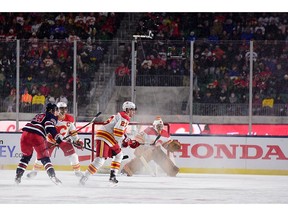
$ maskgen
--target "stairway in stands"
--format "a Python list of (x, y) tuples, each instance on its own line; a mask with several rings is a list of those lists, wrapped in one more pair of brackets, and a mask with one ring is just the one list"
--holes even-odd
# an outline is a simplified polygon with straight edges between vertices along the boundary
[(110, 78), (111, 78), (116, 68), (120, 63), (118, 59), (123, 53), (124, 49), (124, 45), (127, 45), (127, 43), (131, 43), (134, 34), (139, 20), (143, 15), (143, 13), (126, 13), (117, 31), (117, 33), (113, 40), (113, 42), (108, 48), (108, 52), (104, 55), (104, 59), (100, 65), (98, 70), (95, 73), (95, 77), (91, 84), (91, 89), (89, 94), (90, 102), (87, 106), (84, 113), (79, 112), (79, 116), (85, 115), (88, 119), (93, 116), (99, 111), (103, 111), (103, 107), (105, 108), (110, 99), (112, 95), (109, 95), (108, 89), (112, 89), (108, 86), (111, 86), (111, 82)]

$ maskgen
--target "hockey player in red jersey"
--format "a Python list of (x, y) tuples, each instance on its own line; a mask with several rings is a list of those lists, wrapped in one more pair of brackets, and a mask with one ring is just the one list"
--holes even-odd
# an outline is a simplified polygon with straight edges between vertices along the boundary
[[(75, 125), (74, 124), (74, 117), (71, 115), (67, 113), (67, 104), (64, 102), (59, 102), (58, 101), (57, 106), (59, 110), (58, 117), (58, 121), (56, 127), (57, 131), (64, 137), (71, 135), (69, 139), (65, 140), (58, 145), (50, 145), (48, 149), (51, 157), (53, 150), (57, 147), (58, 147), (63, 151), (64, 155), (64, 156), (68, 158), (76, 176), (80, 177), (84, 174), (80, 171), (80, 165), (77, 153), (75, 151), (74, 146), (79, 149), (83, 150), (84, 143), (83, 142), (79, 137), (77, 133), (75, 133), (76, 129)], [(36, 176), (38, 171), (42, 169), (42, 165), (40, 161), (36, 159), (35, 164), (34, 162), (33, 170), (29, 173), (27, 175), (28, 178), (32, 178)]]
[(21, 183), (21, 179), (31, 159), (33, 154), (34, 149), (37, 153), (37, 158), (43, 165), (48, 175), (53, 182), (58, 185), (62, 182), (56, 177), (54, 169), (50, 159), (50, 155), (48, 149), (47, 150), (48, 143), (46, 139), (48, 133), (50, 137), (54, 144), (58, 144), (62, 142), (63, 136), (57, 132), (55, 127), (57, 123), (58, 107), (54, 104), (49, 103), (46, 107), (46, 112), (37, 114), (32, 120), (23, 127), (23, 131), (20, 142), (22, 155), (16, 171), (15, 183), (17, 184)]
[[(139, 171), (144, 167), (152, 170), (149, 165), (149, 161), (153, 160), (156, 164), (160, 166), (167, 175), (172, 176), (176, 176), (179, 171), (179, 169), (175, 164), (174, 156), (173, 151), (180, 149), (180, 143), (176, 140), (172, 140), (168, 132), (164, 128), (164, 124), (161, 118), (157, 117), (153, 122), (153, 126), (147, 128), (135, 136), (135, 140), (136, 140), (141, 144), (143, 144), (134, 151), (135, 158), (128, 162), (123, 168), (121, 172), (125, 173), (129, 176), (131, 176), (138, 171)], [(174, 148), (176, 144), (176, 150)], [(154, 175), (156, 173), (151, 173)]]
[(89, 176), (94, 174), (102, 167), (104, 163), (107, 158), (112, 158), (110, 169), (110, 176), (109, 181), (112, 183), (118, 183), (116, 176), (118, 173), (122, 161), (123, 153), (120, 147), (128, 147), (135, 148), (140, 145), (137, 141), (129, 139), (125, 134), (131, 117), (135, 116), (136, 106), (133, 102), (127, 101), (124, 102), (122, 107), (123, 111), (119, 112), (115, 115), (113, 115), (107, 120), (104, 123), (96, 132), (96, 157), (92, 163), (88, 167), (83, 176), (80, 180), (80, 184), (84, 185), (87, 180), (88, 180)]

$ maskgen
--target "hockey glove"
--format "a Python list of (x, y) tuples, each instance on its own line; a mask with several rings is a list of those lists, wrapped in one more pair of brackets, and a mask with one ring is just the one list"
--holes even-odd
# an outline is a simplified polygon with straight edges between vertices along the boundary
[(84, 142), (80, 139), (78, 139), (73, 145), (77, 148), (81, 150), (83, 150), (84, 146)]
[(169, 140), (168, 142), (164, 143), (163, 142), (163, 147), (168, 150), (168, 151), (173, 152), (177, 151), (181, 149), (181, 143), (177, 140)]
[(134, 149), (138, 147), (140, 144), (139, 142), (135, 140), (131, 140), (129, 137), (125, 136), (124, 140), (122, 142), (122, 147), (125, 148), (129, 146)]
[(55, 136), (56, 143), (59, 145), (63, 140), (63, 136), (59, 133)]
[(125, 135), (124, 134), (125, 137), (122, 142), (122, 147), (125, 148), (129, 146), (131, 143), (132, 145), (132, 140), (128, 137)]
[(53, 145), (54, 146), (58, 146), (59, 148), (59, 145), (62, 141), (61, 137), (63, 137), (62, 135), (58, 134), (53, 138), (52, 134), (48, 133), (46, 137), (47, 142)]
[(131, 148), (133, 149), (137, 148), (140, 144), (139, 142), (135, 140), (131, 140), (132, 142), (130, 145)]

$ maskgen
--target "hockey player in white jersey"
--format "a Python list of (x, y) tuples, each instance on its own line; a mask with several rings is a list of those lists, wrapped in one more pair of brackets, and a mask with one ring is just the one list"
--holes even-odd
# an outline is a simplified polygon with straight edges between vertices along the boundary
[[(69, 160), (73, 170), (76, 176), (80, 177), (84, 174), (80, 171), (80, 164), (77, 153), (75, 151), (74, 146), (79, 149), (83, 150), (84, 143), (83, 142), (79, 137), (76, 131), (76, 128), (74, 123), (75, 121), (73, 116), (67, 113), (68, 107), (67, 109), (67, 104), (64, 102), (58, 102), (57, 104), (58, 110), (59, 108), (58, 121), (56, 127), (57, 132), (61, 134), (64, 137), (70, 135), (69, 139), (65, 140), (58, 145), (52, 144), (54, 143), (51, 139), (49, 143), (49, 134), (47, 137), (49, 145), (49, 152), (51, 157), (53, 150), (57, 147), (58, 147), (63, 151), (65, 158), (66, 156)], [(36, 160), (33, 166), (33, 170), (29, 173), (27, 175), (28, 178), (34, 178), (37, 174), (38, 171), (42, 169), (42, 165), (41, 161), (37, 160)]]
[(118, 173), (122, 161), (123, 153), (120, 147), (128, 147), (135, 148), (140, 145), (137, 141), (129, 139), (125, 133), (130, 120), (135, 114), (136, 106), (133, 102), (127, 101), (124, 102), (122, 107), (123, 111), (119, 112), (115, 115), (113, 115), (108, 119), (104, 123), (96, 132), (96, 157), (92, 163), (88, 167), (83, 176), (80, 180), (80, 184), (83, 186), (90, 176), (94, 174), (102, 167), (104, 163), (107, 158), (112, 158), (110, 169), (110, 176), (109, 181), (114, 184), (114, 183), (118, 183), (116, 176)]

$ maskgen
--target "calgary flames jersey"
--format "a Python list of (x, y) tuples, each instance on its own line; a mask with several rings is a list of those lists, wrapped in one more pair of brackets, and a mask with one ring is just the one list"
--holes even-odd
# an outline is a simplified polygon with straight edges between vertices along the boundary
[(125, 133), (129, 123), (130, 123), (130, 118), (123, 110), (122, 112), (118, 112), (116, 115), (112, 115), (109, 119), (105, 121), (103, 125), (97, 130), (96, 134), (96, 138), (97, 140), (101, 140), (105, 142), (111, 147), (118, 143), (122, 143), (124, 136)]
[[(72, 133), (76, 131), (76, 126), (75, 128), (74, 121), (75, 121), (73, 116), (69, 114), (65, 114), (64, 118), (62, 119), (58, 119), (57, 125), (56, 126), (57, 132), (61, 134), (63, 137), (67, 136)], [(68, 137), (74, 142), (80, 138), (78, 137), (77, 133), (75, 135)]]

